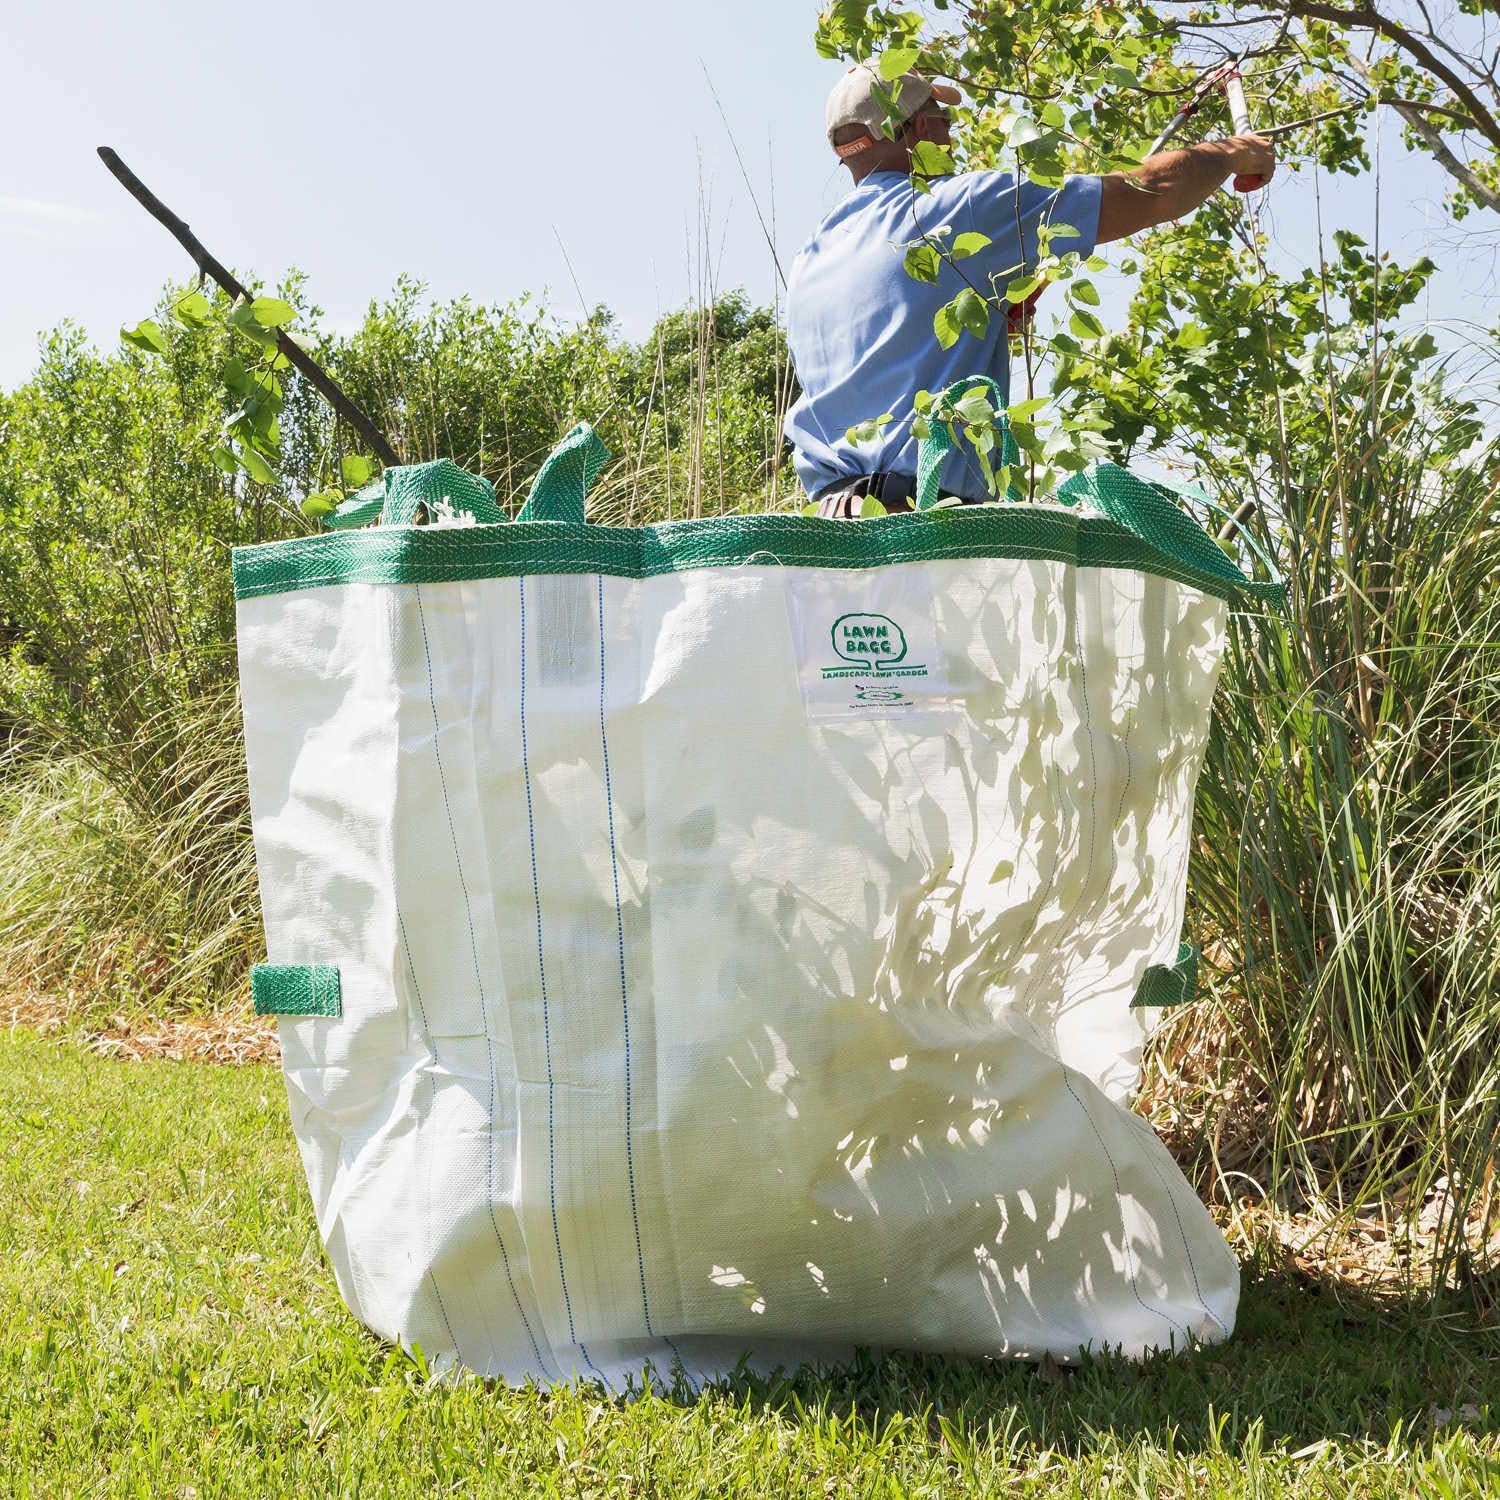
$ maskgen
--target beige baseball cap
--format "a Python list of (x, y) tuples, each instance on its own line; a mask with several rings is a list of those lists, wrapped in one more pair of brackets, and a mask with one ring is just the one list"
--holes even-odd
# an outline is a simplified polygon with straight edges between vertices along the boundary
[(858, 64), (850, 67), (834, 86), (828, 98), (826, 112), (826, 128), (831, 143), (836, 132), (847, 126), (856, 125), (864, 127), (866, 134), (833, 148), (842, 159), (853, 157), (885, 137), (884, 130), (888, 118), (887, 103), (894, 109), (901, 123), (906, 121), (931, 100), (954, 105), (962, 100), (960, 92), (952, 86), (931, 83), (915, 72), (908, 72), (889, 82), (882, 79), (870, 65)]

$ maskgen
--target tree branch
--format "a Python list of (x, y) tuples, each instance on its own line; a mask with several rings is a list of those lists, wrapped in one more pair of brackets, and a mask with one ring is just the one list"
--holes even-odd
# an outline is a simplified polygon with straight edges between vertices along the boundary
[[(1500, 213), (1500, 194), (1483, 182), (1471, 168), (1455, 153), (1428, 119), (1410, 102), (1402, 100), (1385, 100), (1422, 140), (1437, 162), (1480, 203), (1494, 212)], [(1366, 81), (1370, 81), (1369, 69), (1363, 61), (1351, 53), (1349, 60)]]
[(1457, 98), (1467, 106), (1477, 128), (1495, 147), (1500, 148), (1500, 122), (1469, 85), (1444, 63), (1415, 35), (1404, 26), (1379, 12), (1365, 7), (1345, 8), (1315, 0), (1287, 0), (1288, 12), (1292, 15), (1326, 20), (1338, 25), (1373, 32), (1394, 43), (1446, 84)]
[[(112, 174), (145, 209), (167, 229), (192, 258), (201, 273), (208, 276), (234, 298), (250, 300), (250, 292), (195, 237), (187, 224), (163, 204), (138, 178), (111, 147), (100, 146), (96, 152)], [(398, 453), (362, 409), (356, 406), (332, 377), (280, 328), (275, 331), (278, 351), (315, 386), (339, 414), (357, 430), (387, 467), (402, 464)]]

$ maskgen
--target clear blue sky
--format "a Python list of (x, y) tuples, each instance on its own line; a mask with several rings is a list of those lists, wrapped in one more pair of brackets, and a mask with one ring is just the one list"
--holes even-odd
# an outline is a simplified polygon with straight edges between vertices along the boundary
[[(500, 301), (543, 290), (563, 317), (579, 311), (574, 275), (588, 303), (606, 303), (633, 337), (690, 294), (700, 217), (706, 210), (718, 284), (769, 301), (775, 282), (770, 257), (703, 70), (708, 68), (764, 208), (774, 175), (777, 236), (785, 262), (848, 180), (822, 140), (822, 99), (843, 65), (818, 58), (812, 46), (815, 0), (760, 0), (747, 4), (646, 0), (477, 5), (468, 0), (234, 6), (173, 0), (7, 0), (0, 18), (0, 54), (7, 61), (0, 115), (0, 387), (20, 381), (33, 366), (38, 332), (70, 317), (108, 346), (120, 325), (147, 314), (163, 281), (189, 271), (185, 256), (106, 174), (93, 148), (110, 143), (225, 262), (271, 279), (295, 263), (334, 326), (348, 326), (405, 271), (422, 278), (434, 293)], [(1407, 257), (1444, 232), (1441, 177), (1425, 163), (1403, 168), (1394, 130), (1388, 131), (1383, 242)], [(1268, 196), (1268, 225), (1295, 250), (1311, 248), (1311, 201), (1289, 181)], [(1428, 305), (1435, 318), (1476, 312), (1474, 264), (1439, 280)], [(1373, 199), (1367, 183), (1336, 189), (1324, 215), (1369, 235)]]

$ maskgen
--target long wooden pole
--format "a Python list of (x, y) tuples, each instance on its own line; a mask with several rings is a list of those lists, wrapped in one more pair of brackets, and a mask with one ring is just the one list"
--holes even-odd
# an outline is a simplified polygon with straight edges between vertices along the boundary
[[(152, 193), (110, 147), (96, 148), (103, 163), (133, 198), (167, 229), (192, 258), (201, 273), (208, 276), (233, 297), (249, 299), (251, 293), (201, 243), (186, 224)], [(351, 400), (334, 379), (280, 328), (275, 331), (278, 350), (314, 385), (340, 415), (360, 434), (387, 467), (402, 463), (399, 454), (366, 413)]]

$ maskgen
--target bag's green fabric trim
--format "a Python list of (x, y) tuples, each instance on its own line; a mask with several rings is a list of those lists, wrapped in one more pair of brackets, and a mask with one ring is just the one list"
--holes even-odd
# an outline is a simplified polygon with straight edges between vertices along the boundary
[(252, 966), (252, 993), (255, 1012), (260, 1014), (340, 1017), (342, 1013), (340, 970), (334, 965), (275, 965), (262, 963)]
[[(1244, 581), (1244, 575), (1215, 539), (1171, 501), (1164, 486), (1146, 482), (1119, 465), (1104, 461), (1068, 478), (1058, 489), (1058, 498), (1068, 504), (1088, 501), (1158, 551), (1198, 573), (1219, 577), (1233, 587)], [(1284, 586), (1280, 580), (1250, 583), (1249, 589), (1279, 608), (1285, 601)]]
[(554, 448), (539, 470), (526, 500), (515, 518), (519, 521), (554, 521), (581, 524), (585, 521), (586, 493), (610, 456), (610, 452), (591, 425), (585, 422), (576, 424)]
[(236, 598), (245, 599), (288, 591), (352, 583), (399, 584), (510, 577), (548, 573), (598, 573), (638, 579), (691, 569), (759, 564), (859, 569), (903, 562), (989, 557), (1046, 560), (1143, 571), (1184, 583), (1217, 597), (1280, 600), (1280, 587), (1247, 579), (1200, 529), (1182, 520), (1221, 561), (1206, 568), (1154, 545), (1118, 520), (1049, 506), (984, 505), (898, 514), (857, 521), (782, 514), (740, 515), (626, 528), (556, 522), (523, 522), (463, 528), (387, 527), (355, 532), (339, 532), (234, 549), (233, 564)]
[(386, 526), (415, 524), (424, 519), (431, 520), (446, 512), (452, 516), (469, 516), (478, 524), (496, 524), (505, 520), (489, 481), (464, 469), (449, 459), (440, 459), (420, 464), (389, 467), (383, 474), (384, 500), (381, 522)]
[(346, 498), (333, 512), (324, 517), (323, 523), (328, 529), (343, 530), (354, 529), (380, 521), (385, 502), (385, 482), (383, 476), (371, 482)]
[(1151, 965), (1146, 970), (1131, 1002), (1131, 1008), (1150, 1007), (1170, 1007), (1185, 1004), (1192, 1000), (1196, 991), (1198, 970), (1198, 953), (1190, 943), (1180, 943), (1176, 962), (1172, 965)]
[[(997, 423), (1001, 432), (1000, 465), (1019, 466), (1020, 458), (1006, 415), (1008, 398), (997, 382), (989, 377), (976, 375), (959, 379), (944, 389), (934, 400), (929, 419), (929, 437), (919, 440), (915, 508), (924, 511), (934, 508), (939, 500), (941, 476), (947, 457), (958, 441), (953, 426), (953, 405), (966, 391), (977, 385), (985, 388), (997, 415)], [(1013, 500), (1023, 498), (1013, 482), (1008, 493)]]

